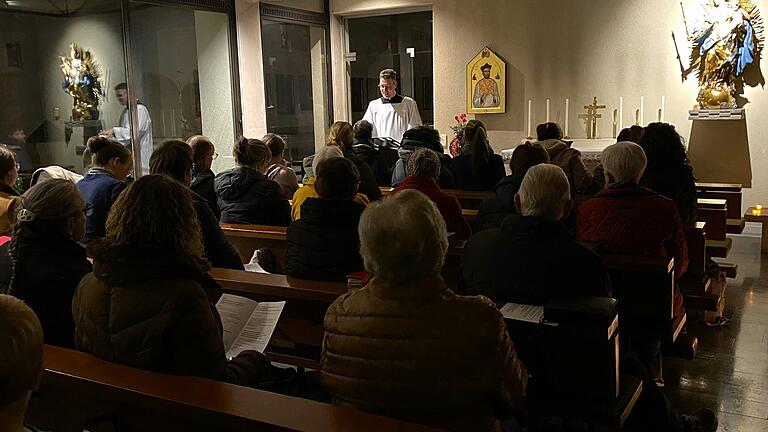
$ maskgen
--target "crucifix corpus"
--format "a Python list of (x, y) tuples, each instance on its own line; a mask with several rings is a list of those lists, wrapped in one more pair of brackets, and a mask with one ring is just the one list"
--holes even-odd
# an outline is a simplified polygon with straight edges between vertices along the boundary
[(585, 119), (587, 127), (587, 139), (595, 139), (597, 134), (597, 119), (603, 118), (601, 114), (598, 114), (598, 110), (606, 108), (606, 105), (598, 105), (598, 101), (596, 96), (595, 96), (591, 105), (584, 106), (584, 109), (588, 111), (586, 114), (582, 114), (578, 116), (581, 119)]

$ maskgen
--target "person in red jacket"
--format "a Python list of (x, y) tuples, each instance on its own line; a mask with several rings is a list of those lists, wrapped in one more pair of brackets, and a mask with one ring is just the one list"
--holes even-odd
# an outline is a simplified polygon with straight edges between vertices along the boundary
[(436, 204), (445, 221), (448, 232), (454, 234), (457, 239), (466, 240), (472, 235), (471, 229), (462, 213), (462, 209), (456, 197), (447, 194), (442, 191), (437, 182), (440, 174), (441, 163), (437, 153), (427, 148), (418, 148), (411, 153), (406, 164), (406, 179), (391, 192), (395, 194), (401, 190), (412, 189), (420, 191)]
[[(620, 142), (606, 148), (602, 153), (601, 159), (607, 178), (607, 186), (593, 198), (580, 205), (577, 214), (577, 235), (579, 241), (597, 243), (603, 252), (616, 254), (658, 256), (674, 256), (675, 270), (677, 279), (685, 274), (688, 264), (687, 246), (683, 226), (674, 201), (638, 184), (647, 164), (647, 159), (643, 150), (639, 145), (631, 142)], [(648, 355), (648, 363), (657, 379), (662, 383), (660, 368), (654, 367), (658, 353), (658, 343)], [(676, 287), (673, 308), (675, 317), (684, 312), (683, 300), (681, 292)]]

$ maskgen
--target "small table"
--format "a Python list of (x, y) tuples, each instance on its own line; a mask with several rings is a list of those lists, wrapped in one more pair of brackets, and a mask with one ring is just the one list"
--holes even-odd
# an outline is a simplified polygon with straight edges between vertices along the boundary
[(755, 207), (750, 207), (745, 211), (744, 219), (749, 222), (757, 222), (762, 224), (762, 231), (761, 252), (764, 254), (768, 254), (768, 209), (764, 208), (758, 211)]

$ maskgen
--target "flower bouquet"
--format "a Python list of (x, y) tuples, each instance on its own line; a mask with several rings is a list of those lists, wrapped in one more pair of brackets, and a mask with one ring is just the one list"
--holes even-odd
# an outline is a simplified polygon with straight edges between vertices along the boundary
[(461, 147), (461, 143), (463, 136), (464, 131), (466, 127), (468, 121), (466, 113), (461, 113), (454, 117), (456, 124), (450, 127), (453, 132), (454, 132), (454, 136), (449, 145), (449, 151), (451, 156), (455, 157), (460, 154)]

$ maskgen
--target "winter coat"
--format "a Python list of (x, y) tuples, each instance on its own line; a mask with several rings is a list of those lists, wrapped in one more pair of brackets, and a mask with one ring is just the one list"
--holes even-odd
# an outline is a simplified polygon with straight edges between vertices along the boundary
[(472, 232), (469, 225), (462, 213), (462, 209), (456, 197), (444, 193), (438, 185), (433, 181), (424, 177), (418, 176), (409, 176), (397, 187), (392, 192), (392, 194), (408, 189), (415, 189), (424, 194), (434, 202), (443, 217), (446, 224), (447, 231), (455, 233), (455, 238), (460, 239), (468, 239)]
[[(674, 269), (677, 279), (685, 274), (688, 264), (688, 255), (684, 229), (674, 202), (651, 190), (632, 184), (616, 184), (608, 187), (580, 205), (577, 214), (577, 240), (597, 243), (602, 251), (613, 254), (657, 256), (674, 256)], [(683, 310), (681, 294), (676, 289), (674, 310), (676, 315)]]
[(204, 198), (213, 212), (217, 220), (220, 218), (220, 212), (218, 208), (218, 199), (214, 187), (215, 174), (209, 169), (201, 172), (193, 172), (192, 178), (190, 186), (193, 192)]
[[(74, 347), (74, 324), (71, 311), (72, 298), (81, 279), (93, 269), (87, 258), (85, 250), (80, 244), (61, 235), (55, 236), (36, 232), (31, 227), (25, 227), (22, 235), (18, 237), (15, 249), (18, 260), (15, 270), (8, 267), (7, 271), (15, 271), (15, 283), (9, 293), (23, 300), (34, 310), (42, 325), (45, 343), (70, 348)], [(11, 275), (1, 277), (10, 281)]]
[(364, 206), (352, 200), (332, 200), (316, 198), (309, 198), (302, 204), (302, 218), (289, 224), (286, 234), (287, 242), (285, 271), (288, 276), (304, 279), (332, 281), (345, 281), (348, 274), (363, 270), (363, 262), (359, 252), (360, 244), (357, 228)]
[(210, 262), (213, 267), (240, 270), (245, 269), (239, 254), (226, 238), (217, 219), (210, 208), (205, 198), (193, 192), (193, 203), (201, 229), (205, 256)]
[(562, 141), (551, 139), (537, 142), (547, 150), (551, 164), (556, 165), (563, 169), (569, 181), (572, 197), (579, 193), (590, 194), (597, 191), (590, 190), (594, 180), (592, 176), (587, 169), (582, 160), (580, 151), (570, 147), (570, 145)]
[(697, 195), (693, 171), (690, 166), (680, 167), (653, 166), (649, 165), (644, 172), (639, 184), (652, 190), (674, 201), (680, 216), (681, 220), (686, 227), (695, 223), (697, 219)]
[(454, 184), (454, 188), (463, 190), (484, 191), (491, 191), (506, 174), (503, 160), (501, 155), (491, 154), (487, 165), (481, 168), (477, 174), (472, 174), (472, 166), (471, 155), (461, 155), (453, 158), (451, 165), (451, 172), (453, 176)]
[(109, 211), (119, 195), (127, 186), (125, 182), (117, 180), (108, 172), (102, 169), (96, 168), (92, 168), (87, 175), (77, 182), (76, 184), (86, 202), (90, 205), (86, 213), (86, 227), (85, 236), (82, 242), (87, 243), (97, 238), (106, 236), (105, 227)]
[(518, 359), (501, 314), (487, 298), (458, 296), (448, 289), (440, 276), (428, 276), (417, 286), (388, 286), (374, 277), (367, 286), (341, 296), (329, 307), (324, 322), (325, 334), (321, 364), (323, 381), (340, 403), (353, 405), (358, 409), (450, 430), (490, 431), (502, 400), (520, 402), (526, 392), (527, 376), (525, 367)]
[(299, 188), (297, 178), (293, 170), (286, 166), (279, 164), (272, 164), (267, 168), (266, 175), (267, 179), (276, 182), (280, 187), (283, 198), (288, 200), (291, 199), (296, 190)]
[(218, 198), (219, 209), (221, 210), (221, 222), (237, 224), (250, 224), (276, 226), (287, 226), (290, 222), (290, 207), (287, 200), (283, 199), (279, 184), (269, 180), (261, 173), (248, 167), (237, 167), (218, 174), (215, 179), (214, 185)]
[[(317, 177), (310, 177), (308, 181), (295, 193), (291, 202), (291, 216), (294, 221), (301, 219), (301, 207), (306, 200), (310, 198), (319, 198), (319, 195), (316, 190), (314, 185)], [(357, 192), (353, 200), (366, 208), (370, 203), (367, 196)]]
[(421, 147), (425, 147), (436, 152), (440, 156), (441, 168), (438, 183), (441, 188), (448, 189), (454, 188), (454, 178), (451, 170), (452, 166), (452, 161), (451, 157), (445, 154), (442, 146), (439, 142), (433, 141), (433, 136), (420, 130), (416, 129), (407, 131), (404, 135), (398, 154), (400, 158), (395, 164), (392, 174), (391, 185), (395, 187), (401, 184), (407, 176), (405, 168), (408, 159), (413, 151)]
[(355, 143), (352, 149), (356, 157), (363, 161), (370, 167), (379, 186), (383, 187), (387, 187), (391, 186), (391, 181), (392, 171), (395, 163), (399, 157), (396, 150), (387, 147), (376, 149), (372, 143), (368, 142), (363, 142), (355, 140)]
[(9, 235), (15, 218), (14, 211), (16, 199), (19, 195), (17, 191), (12, 187), (4, 183), (0, 183), (0, 235)]
[(610, 287), (606, 270), (602, 260), (598, 255), (573, 240), (559, 222), (549, 221), (534, 217), (511, 215), (505, 219), (500, 227), (476, 234), (468, 241), (461, 259), (461, 270), (463, 291), (469, 294), (484, 294), (496, 302), (512, 302), (526, 304), (544, 305), (553, 297), (575, 296), (580, 297), (610, 297)]
[(75, 339), (77, 348), (107, 360), (138, 368), (164, 373), (197, 376), (244, 385), (254, 385), (266, 366), (266, 361), (262, 355), (253, 351), (246, 351), (228, 362), (225, 356), (221, 320), (215, 305), (221, 295), (221, 287), (206, 273), (204, 264), (189, 262), (171, 251), (158, 246), (139, 246), (127, 245), (105, 248), (98, 242), (89, 249), (94, 255), (94, 271), (84, 278), (77, 289), (71, 310), (75, 323)]
[(503, 178), (494, 188), (494, 195), (483, 200), (479, 208), (475, 224), (477, 231), (482, 231), (487, 229), (500, 227), (503, 221), (507, 216), (518, 213), (515, 206), (514, 197), (520, 188), (524, 175), (513, 174)]

